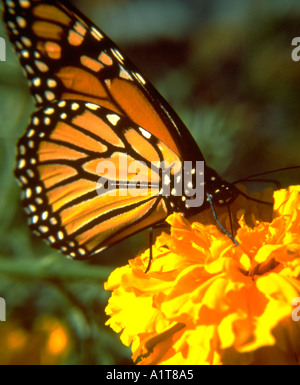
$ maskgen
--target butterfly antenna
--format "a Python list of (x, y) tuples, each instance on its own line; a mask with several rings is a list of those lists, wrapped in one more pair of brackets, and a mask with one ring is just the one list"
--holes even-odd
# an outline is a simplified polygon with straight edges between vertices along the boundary
[(273, 206), (273, 202), (270, 202), (258, 199), (251, 197), (243, 192), (244, 191), (238, 190), (240, 194), (246, 198), (247, 199), (253, 201), (257, 203), (263, 204), (271, 206)]
[(280, 189), (282, 187), (280, 182), (278, 180), (270, 179), (265, 179), (259, 178), (257, 179), (241, 179), (232, 183), (235, 184), (245, 182), (249, 183), (252, 182), (262, 182), (272, 184), (274, 184), (277, 189)]
[[(247, 181), (251, 181), (251, 179), (262, 176), (284, 171), (296, 169), (300, 169), (300, 165), (298, 166), (293, 166), (282, 168), (277, 169), (270, 171), (268, 171), (251, 175), (242, 179), (237, 180), (232, 183), (233, 184), (241, 183), (242, 182)], [(275, 181), (273, 182), (276, 184), (279, 182)], [(254, 180), (257, 181), (263, 181), (261, 180)], [(274, 181), (272, 180), (271, 180), (272, 182)]]
[[(239, 244), (233, 236), (233, 235), (228, 232), (223, 226), (218, 219), (212, 202), (211, 198), (209, 193), (206, 193), (206, 195), (210, 204), (214, 218), (215, 220), (222, 232), (228, 236), (237, 247)], [(231, 225), (232, 227), (232, 222)], [(231, 214), (230, 217), (231, 218)], [(229, 220), (231, 221), (231, 219)]]
[[(262, 182), (260, 181), (274, 183), (278, 188), (282, 187), (278, 181), (269, 179), (253, 179), (262, 176), (271, 174), (288, 170), (299, 169), (300, 169), (300, 166), (291, 166), (289, 167), (281, 168), (270, 171), (254, 174), (245, 178), (234, 181), (232, 184), (237, 184), (243, 182)], [(269, 205), (273, 205), (273, 203), (251, 197), (239, 190), (240, 194), (244, 196), (246, 199), (259, 203)]]

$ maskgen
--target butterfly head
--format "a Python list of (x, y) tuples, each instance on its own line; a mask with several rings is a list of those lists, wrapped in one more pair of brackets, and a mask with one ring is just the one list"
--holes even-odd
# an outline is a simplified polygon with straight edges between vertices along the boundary
[[(212, 202), (214, 205), (219, 206), (229, 205), (241, 192), (232, 184), (228, 182), (223, 179), (212, 169), (208, 167), (205, 167), (205, 192), (209, 194)], [(208, 202), (208, 198), (206, 198), (206, 202)]]

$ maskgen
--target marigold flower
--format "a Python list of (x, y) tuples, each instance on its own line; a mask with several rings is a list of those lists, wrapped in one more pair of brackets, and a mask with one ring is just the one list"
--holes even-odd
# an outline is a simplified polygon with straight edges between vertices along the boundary
[[(121, 341), (132, 349), (133, 360), (141, 364), (295, 364), (300, 362), (300, 321), (291, 315), (297, 311), (294, 299), (300, 296), (300, 186), (292, 186), (288, 189), (276, 191), (274, 195), (273, 216), (269, 222), (259, 221), (256, 202), (244, 210), (237, 210), (240, 226), (236, 234), (237, 246), (213, 224), (204, 225), (198, 222), (191, 223), (178, 214), (171, 215), (167, 220), (171, 227), (170, 235), (163, 233), (153, 247), (153, 259), (150, 270), (145, 274), (149, 259), (149, 250), (112, 273), (104, 287), (113, 292), (105, 312), (111, 317), (107, 322), (116, 332), (121, 333)], [(249, 219), (255, 222), (255, 226), (248, 226)], [(223, 212), (223, 223), (229, 220)]]

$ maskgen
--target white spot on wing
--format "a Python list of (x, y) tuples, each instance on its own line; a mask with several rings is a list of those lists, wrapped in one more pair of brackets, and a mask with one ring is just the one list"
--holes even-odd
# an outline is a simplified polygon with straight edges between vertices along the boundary
[(135, 78), (142, 84), (144, 85), (146, 84), (146, 80), (138, 73), (134, 73)]
[(116, 49), (111, 49), (112, 54), (113, 54), (118, 61), (123, 62), (124, 60), (124, 58), (120, 52)]
[(103, 39), (104, 38), (100, 31), (95, 28), (96, 27), (91, 27), (91, 33), (94, 38), (99, 41)]
[(100, 108), (98, 105), (91, 103), (86, 103), (86, 105), (85, 103), (86, 107), (92, 110), (96, 110)]
[(116, 126), (120, 119), (120, 117), (118, 115), (114, 114), (109, 114), (108, 113), (107, 118), (112, 125)]
[(142, 134), (145, 138), (150, 139), (152, 135), (150, 135), (152, 134), (141, 127), (139, 127), (139, 129)]

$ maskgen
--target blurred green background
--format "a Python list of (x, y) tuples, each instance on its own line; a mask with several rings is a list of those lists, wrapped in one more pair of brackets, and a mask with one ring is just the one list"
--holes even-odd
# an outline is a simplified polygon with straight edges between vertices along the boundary
[[(117, 43), (176, 110), (196, 138), (208, 164), (230, 181), (256, 173), (300, 164), (300, 63), (292, 60), (292, 39), (300, 34), (300, 4), (299, 0), (93, 0), (72, 1)], [(23, 132), (34, 107), (15, 54), (7, 40), (7, 61), (0, 64), (0, 296), (7, 300), (7, 322), (0, 322), (0, 364), (131, 364), (129, 349), (123, 347), (117, 335), (104, 325), (106, 318), (104, 311), (109, 294), (104, 291), (103, 283), (111, 270), (123, 264), (148, 247), (148, 235), (146, 231), (119, 244), (104, 253), (102, 257), (86, 262), (74, 262), (55, 252), (29, 232), (20, 201), (20, 191), (13, 174), (16, 142)], [(276, 176), (284, 185), (300, 183), (299, 171), (287, 171)], [(0, 20), (0, 36), (6, 38), (4, 26)]]

